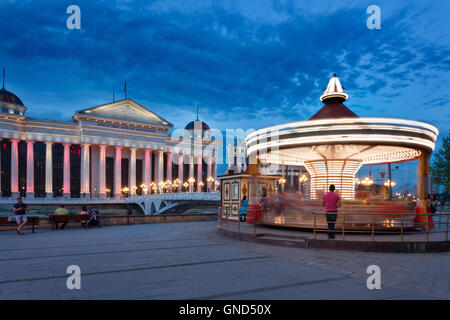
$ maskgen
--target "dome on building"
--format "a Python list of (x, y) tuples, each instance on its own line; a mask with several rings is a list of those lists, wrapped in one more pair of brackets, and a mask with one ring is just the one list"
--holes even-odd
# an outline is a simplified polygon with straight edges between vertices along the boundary
[(186, 125), (185, 130), (190, 130), (188, 131), (194, 130), (196, 121), (201, 123), (202, 133), (203, 133), (211, 128), (204, 122), (199, 120), (195, 120), (190, 122)]
[(10, 92), (3, 88), (0, 91), (0, 102), (10, 103), (24, 107), (24, 105), (22, 101), (14, 94)]
[[(198, 104), (197, 107), (197, 119), (188, 123), (185, 128), (185, 130), (189, 132), (193, 137), (196, 132), (195, 131), (195, 130), (199, 130), (201, 127), (202, 132), (202, 136), (205, 138), (209, 138), (210, 133), (209, 135), (210, 127), (204, 122), (199, 120), (199, 113)], [(205, 136), (205, 132), (208, 133), (206, 137)]]

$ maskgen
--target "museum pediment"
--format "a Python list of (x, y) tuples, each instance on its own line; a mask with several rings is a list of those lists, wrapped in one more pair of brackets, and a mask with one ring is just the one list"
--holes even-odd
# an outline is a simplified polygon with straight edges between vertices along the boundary
[(108, 104), (82, 110), (76, 112), (74, 116), (75, 119), (82, 117), (99, 119), (116, 120), (120, 121), (165, 127), (170, 129), (173, 125), (171, 123), (130, 99), (126, 99)]

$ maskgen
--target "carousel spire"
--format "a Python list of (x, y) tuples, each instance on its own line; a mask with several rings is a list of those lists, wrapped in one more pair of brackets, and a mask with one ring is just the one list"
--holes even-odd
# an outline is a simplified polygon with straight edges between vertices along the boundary
[(348, 96), (345, 92), (345, 91), (341, 84), (339, 79), (336, 74), (333, 74), (332, 78), (330, 80), (326, 89), (323, 93), (320, 98), (321, 101), (325, 103), (327, 99), (338, 98), (343, 100), (343, 101), (347, 100)]

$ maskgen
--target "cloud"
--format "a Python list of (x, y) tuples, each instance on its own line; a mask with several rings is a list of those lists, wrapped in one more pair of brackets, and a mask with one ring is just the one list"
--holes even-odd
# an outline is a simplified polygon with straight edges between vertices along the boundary
[[(281, 122), (307, 119), (321, 107), (319, 97), (331, 74), (337, 72), (350, 95), (348, 106), (354, 105), (363, 116), (383, 115), (388, 103), (396, 106), (391, 113), (419, 116), (421, 107), (428, 101), (438, 100), (441, 90), (431, 90), (440, 85), (447, 89), (449, 83), (450, 50), (445, 44), (426, 41), (416, 30), (410, 19), (432, 20), (433, 14), (419, 5), (393, 9), (383, 22), (381, 31), (368, 30), (365, 25), (365, 7), (334, 6), (332, 10), (297, 8), (292, 1), (266, 2), (259, 7), (255, 3), (199, 1), (192, 2), (130, 1), (79, 1), (82, 13), (82, 30), (70, 31), (65, 28), (65, 4), (58, 1), (40, 1), (2, 2), (0, 6), (0, 62), (8, 66), (7, 86), (22, 98), (33, 115), (48, 114), (64, 108), (64, 116), (79, 109), (111, 101), (113, 86), (118, 97), (122, 94), (123, 82), (127, 80), (129, 96), (181, 127), (191, 119), (178, 116), (181, 110), (193, 119), (197, 102), (201, 108), (201, 119), (223, 130), (226, 126), (259, 127)], [(448, 108), (448, 99), (441, 105)], [(424, 92), (430, 95), (425, 100)]]

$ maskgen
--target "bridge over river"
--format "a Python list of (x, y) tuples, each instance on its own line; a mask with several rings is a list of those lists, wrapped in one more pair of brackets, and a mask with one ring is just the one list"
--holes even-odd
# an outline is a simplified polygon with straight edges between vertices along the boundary
[[(74, 205), (97, 205), (124, 204), (134, 204), (140, 207), (145, 215), (159, 214), (168, 213), (179, 208), (189, 208), (193, 205), (208, 203), (219, 202), (220, 198), (219, 192), (186, 192), (182, 193), (173, 193), (153, 194), (141, 195), (119, 198), (67, 198), (63, 197), (49, 198), (24, 198), (24, 200), (27, 204), (34, 205), (41, 205), (44, 207), (47, 205), (57, 205), (61, 204)], [(0, 198), (0, 205), (5, 206), (12, 206), (16, 202), (16, 198)]]

